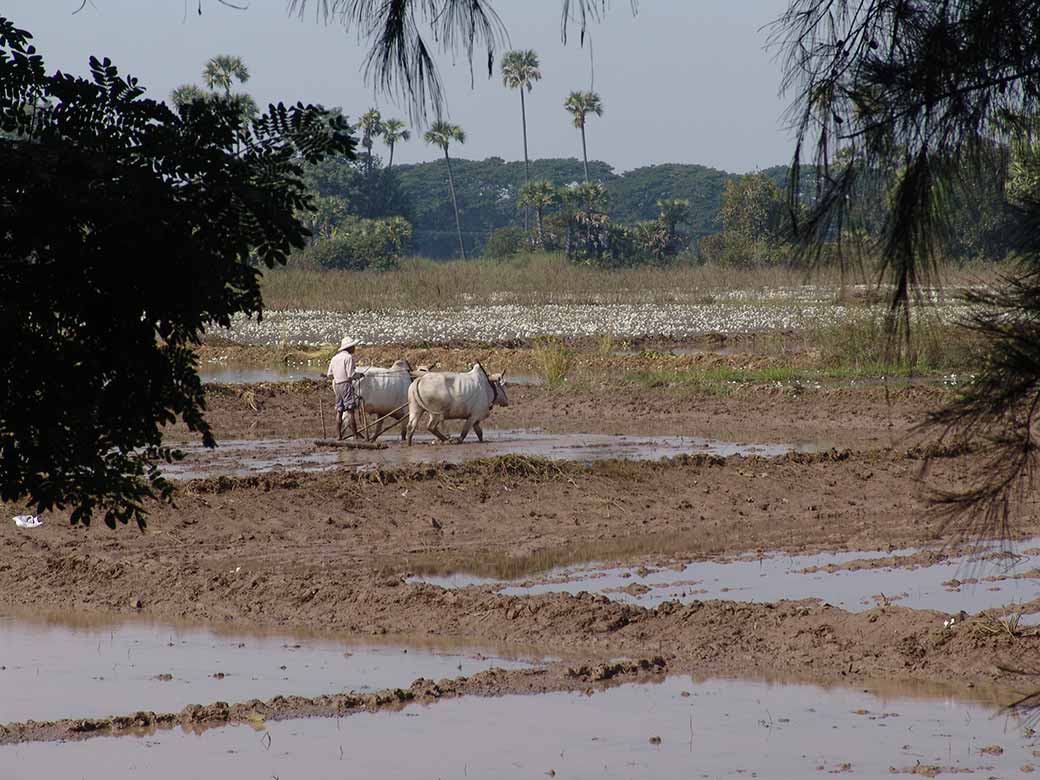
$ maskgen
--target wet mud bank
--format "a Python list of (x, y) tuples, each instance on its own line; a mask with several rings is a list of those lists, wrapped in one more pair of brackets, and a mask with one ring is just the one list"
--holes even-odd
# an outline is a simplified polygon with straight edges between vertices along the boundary
[(307, 698), (299, 695), (278, 696), (267, 700), (254, 699), (230, 704), (224, 701), (189, 705), (177, 712), (156, 712), (148, 710), (102, 718), (73, 718), (51, 721), (31, 721), (0, 724), (0, 746), (36, 741), (77, 740), (108, 736), (138, 736), (159, 730), (180, 727), (187, 732), (198, 733), (214, 728), (239, 724), (260, 728), (267, 722), (298, 718), (341, 717), (362, 712), (395, 711), (410, 703), (430, 704), (440, 699), (464, 696), (495, 696), (581, 690), (588, 691), (623, 682), (658, 678), (666, 671), (665, 660), (656, 658), (618, 661), (576, 667), (558, 664), (530, 670), (511, 670), (494, 667), (467, 677), (433, 679), (420, 677), (409, 685), (365, 693), (350, 691)]
[(183, 446), (184, 459), (163, 467), (165, 476), (178, 479), (202, 479), (213, 476), (247, 476), (275, 471), (318, 471), (347, 467), (360, 472), (411, 465), (457, 465), (476, 460), (507, 456), (515, 456), (581, 463), (606, 460), (659, 460), (686, 455), (705, 455), (722, 458), (735, 456), (769, 458), (793, 452), (816, 453), (822, 445), (803, 442), (788, 444), (748, 444), (704, 439), (699, 437), (613, 435), (589, 433), (553, 434), (538, 430), (513, 430), (487, 429), (482, 443), (473, 435), (460, 445), (436, 442), (431, 434), (416, 434), (411, 447), (405, 445), (395, 436), (384, 439), (384, 449), (361, 448), (321, 446), (332, 443), (326, 439), (308, 440), (299, 439), (225, 440), (215, 450), (193, 445)]
[(760, 554), (728, 560), (658, 561), (653, 565), (611, 567), (593, 564), (550, 571), (544, 575), (513, 582), (455, 574), (410, 578), (409, 582), (422, 582), (447, 588), (494, 584), (499, 594), (518, 596), (557, 592), (602, 594), (621, 602), (653, 607), (667, 601), (686, 602), (721, 598), (760, 603), (783, 599), (815, 599), (855, 613), (879, 605), (897, 604), (915, 609), (935, 610), (950, 614), (986, 611), (1007, 615), (1031, 610), (1040, 593), (1040, 559), (1035, 538), (1013, 545), (1001, 542), (962, 545), (923, 550), (821, 552), (807, 555)]

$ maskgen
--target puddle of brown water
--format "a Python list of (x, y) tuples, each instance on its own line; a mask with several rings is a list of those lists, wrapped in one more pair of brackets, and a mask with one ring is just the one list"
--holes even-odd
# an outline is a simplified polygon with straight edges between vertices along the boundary
[(898, 693), (879, 696), (860, 690), (826, 689), (812, 685), (723, 680), (697, 681), (675, 677), (655, 685), (625, 685), (602, 693), (453, 699), (396, 712), (364, 713), (341, 719), (314, 719), (273, 722), (259, 728), (239, 727), (210, 730), (199, 736), (175, 732), (64, 743), (37, 743), (0, 747), (0, 776), (13, 780), (55, 777), (182, 779), (190, 777), (424, 778), (681, 778), (755, 777), (802, 778), (838, 773), (874, 778), (891, 776), (891, 771), (930, 765), (992, 778), (1018, 777), (1020, 767), (1036, 762), (1037, 737), (1025, 737), (1020, 722), (1000, 715), (994, 706), (944, 695), (924, 700)]
[(178, 711), (188, 704), (270, 698), (277, 695), (315, 696), (346, 691), (363, 692), (410, 685), (419, 676), (434, 679), (472, 674), (490, 667), (516, 668), (528, 665), (524, 662), (485, 655), (473, 649), (437, 650), (387, 644), (358, 644), (340, 640), (265, 635), (217, 633), (202, 629), (138, 622), (105, 625), (88, 622), (75, 625), (0, 617), (0, 722), (117, 715), (140, 710)]
[(559, 434), (527, 429), (485, 430), (485, 443), (479, 443), (473, 435), (462, 445), (434, 443), (429, 434), (417, 434), (412, 447), (403, 446), (395, 436), (382, 439), (389, 447), (384, 450), (361, 450), (318, 448), (311, 439), (258, 439), (221, 441), (215, 450), (207, 450), (199, 445), (190, 444), (180, 447), (186, 455), (185, 460), (164, 467), (164, 472), (172, 478), (187, 479), (220, 475), (241, 476), (283, 469), (310, 471), (329, 469), (341, 465), (364, 467), (440, 463), (457, 464), (476, 459), (515, 454), (578, 462), (612, 459), (637, 460), (658, 460), (685, 454), (707, 454), (726, 457), (735, 455), (773, 457), (791, 452), (815, 452), (828, 447), (817, 443), (772, 444), (740, 443), (679, 436), (645, 436), (569, 433)]
[[(993, 547), (988, 544), (973, 555), (952, 556), (941, 563), (913, 568), (890, 567), (808, 572), (804, 570), (862, 560), (908, 556), (921, 551), (912, 549), (880, 552), (844, 552), (797, 556), (774, 555), (753, 560), (693, 562), (679, 569), (667, 568), (650, 571), (637, 566), (609, 567), (593, 564), (550, 571), (542, 577), (520, 584), (502, 583), (501, 594), (519, 596), (555, 592), (603, 594), (614, 600), (651, 607), (667, 601), (689, 602), (694, 600), (723, 599), (752, 602), (773, 602), (783, 599), (817, 599), (856, 613), (886, 603), (953, 613), (963, 610), (972, 614), (985, 609), (1023, 604), (1040, 597), (1040, 579), (1014, 577), (1040, 567), (1040, 555), (1020, 553), (1010, 560), (987, 558)], [(460, 574), (437, 577), (415, 577), (410, 579), (449, 588), (491, 584), (497, 581)], [(953, 579), (979, 578), (975, 584), (949, 585)], [(1016, 546), (1023, 549), (1035, 546), (1035, 541), (1026, 541)], [(987, 576), (1003, 578), (986, 581)]]

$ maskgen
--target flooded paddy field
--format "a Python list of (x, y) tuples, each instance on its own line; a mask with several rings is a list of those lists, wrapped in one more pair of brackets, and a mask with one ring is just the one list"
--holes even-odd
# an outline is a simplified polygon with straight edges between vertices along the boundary
[[(174, 503), (150, 505), (147, 528), (71, 527), (62, 512), (45, 513), (36, 529), (0, 522), (0, 614), (69, 610), (88, 619), (76, 625), (0, 620), (0, 724), (72, 718), (72, 725), (9, 730), (0, 749), (0, 777), (47, 777), (74, 767), (116, 778), (132, 773), (242, 776), (803, 777), (822, 773), (1020, 776), (1040, 747), (1001, 707), (1039, 682), (1007, 670), (1033, 668), (1040, 653), (1040, 512), (1031, 496), (1005, 538), (972, 559), (960, 543), (995, 535), (946, 523), (930, 511), (929, 491), (957, 488), (979, 467), (971, 452), (943, 448), (921, 477), (928, 444), (914, 426), (955, 391), (936, 382), (873, 378), (828, 386), (753, 380), (725, 387), (639, 381), (618, 372), (759, 366), (760, 357), (657, 344), (628, 356), (578, 350), (574, 382), (542, 385), (529, 348), (458, 346), (402, 350), (409, 360), (460, 369), (478, 359), (526, 378), (487, 422), (487, 442), (435, 447), (423, 432), (408, 449), (390, 432), (385, 450), (344, 451), (314, 446), (332, 415), (322, 365), (292, 362), (306, 351), (288, 350), (281, 368), (228, 360), (205, 375), (208, 413), (220, 446), (205, 453), (183, 428), (170, 428), (168, 440), (189, 454), (173, 467)], [(157, 713), (130, 730), (80, 741), (74, 720), (139, 712)], [(372, 347), (360, 361), (384, 364), (401, 349)], [(618, 659), (653, 660), (651, 671), (617, 672)], [(230, 718), (193, 721), (193, 704)], [(908, 688), (884, 688), (877, 679), (906, 680)], [(113, 631), (89, 620), (126, 619)]]
[(292, 720), (216, 729), (197, 734), (165, 731), (76, 742), (0, 746), (0, 767), (9, 778), (75, 776), (108, 778), (209, 776), (274, 777), (442, 777), (695, 778), (740, 777), (802, 778), (831, 772), (862, 777), (965, 774), (1007, 779), (1034, 771), (1040, 742), (1023, 721), (1000, 711), (1000, 695), (866, 682), (857, 689), (800, 684), (671, 677), (657, 684), (625, 685), (601, 692), (451, 699), (394, 712), (362, 713), (343, 718)]
[(289, 635), (216, 633), (204, 629), (141, 621), (113, 622), (87, 619), (68, 623), (0, 616), (0, 722), (112, 716), (144, 710), (177, 711), (190, 704), (295, 695), (309, 697), (346, 691), (371, 692), (385, 688), (406, 687), (419, 676), (434, 679), (472, 674), (494, 666), (507, 669), (524, 667), (526, 663), (462, 649), (455, 651), (298, 637)]

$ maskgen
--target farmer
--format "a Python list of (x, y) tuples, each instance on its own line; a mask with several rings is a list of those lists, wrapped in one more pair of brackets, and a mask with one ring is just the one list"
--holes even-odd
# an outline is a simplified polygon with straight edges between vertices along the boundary
[(343, 417), (345, 412), (349, 414), (350, 433), (352, 437), (357, 437), (357, 424), (355, 412), (356, 404), (356, 395), (353, 381), (356, 375), (354, 358), (353, 354), (355, 347), (361, 342), (346, 335), (342, 340), (339, 349), (332, 358), (328, 368), (327, 375), (332, 378), (333, 387), (335, 395), (335, 406), (337, 413), (337, 439), (343, 439)]

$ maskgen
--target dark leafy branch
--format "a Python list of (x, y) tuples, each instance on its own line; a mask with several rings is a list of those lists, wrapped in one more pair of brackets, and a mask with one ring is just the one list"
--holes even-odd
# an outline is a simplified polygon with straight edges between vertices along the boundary
[(171, 495), (156, 466), (179, 456), (162, 443), (161, 428), (180, 420), (212, 447), (193, 350), (206, 328), (229, 325), (236, 314), (261, 315), (260, 268), (283, 263), (291, 250), (302, 247), (308, 234), (296, 215), (310, 206), (301, 166), (332, 154), (352, 155), (356, 144), (343, 120), (313, 106), (274, 106), (249, 126), (233, 106), (200, 100), (175, 111), (147, 97), (135, 78), (122, 76), (110, 60), (91, 58), (89, 79), (58, 73), (48, 75), (28, 33), (0, 17), (0, 176), (0, 323), (6, 336), (0, 344), (0, 501), (28, 501), (38, 510), (71, 507), (73, 522), (88, 522), (97, 509), (110, 526), (133, 519), (143, 524), (145, 499)]

